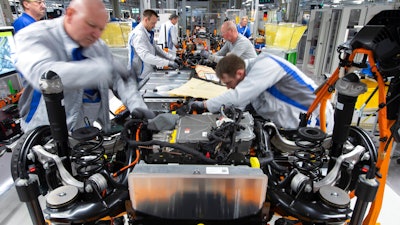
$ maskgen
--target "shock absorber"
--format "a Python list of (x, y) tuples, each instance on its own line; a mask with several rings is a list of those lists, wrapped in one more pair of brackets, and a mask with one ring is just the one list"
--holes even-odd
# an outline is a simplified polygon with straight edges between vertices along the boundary
[(72, 160), (75, 164), (76, 173), (80, 177), (86, 179), (94, 174), (99, 172), (104, 168), (105, 164), (105, 160), (104, 156), (105, 154), (105, 150), (103, 146), (103, 137), (100, 133), (100, 131), (98, 128), (89, 126), (90, 127), (86, 127), (80, 128), (71, 133), (71, 137), (79, 141), (72, 149)]
[[(311, 127), (299, 127), (298, 132), (299, 140), (295, 141), (296, 145), (300, 147), (299, 149), (294, 151), (295, 159), (293, 163), (293, 167), (300, 171), (294, 178), (291, 185), (293, 190), (298, 191), (298, 188), (294, 188), (294, 185), (298, 187), (306, 181), (314, 180), (318, 180), (321, 175), (320, 169), (323, 165), (324, 148), (322, 146), (322, 141), (326, 138), (326, 134), (321, 130), (317, 128)], [(293, 184), (298, 183), (297, 186)], [(307, 176), (303, 175), (306, 174)]]
[(68, 131), (66, 121), (66, 117), (65, 108), (63, 104), (63, 85), (60, 77), (56, 73), (52, 71), (48, 71), (42, 75), (39, 84), (41, 90), (45, 101), (52, 136), (56, 145), (57, 149), (58, 156), (63, 157), (64, 165), (67, 170), (71, 173), (71, 165), (69, 157), (70, 156), (69, 152), (70, 150), (68, 140)]
[[(358, 75), (354, 73), (349, 73), (342, 78), (338, 80), (335, 86), (338, 93), (337, 101), (335, 109), (334, 118), (334, 127), (332, 137), (332, 147), (330, 152), (330, 156), (335, 159), (341, 155), (342, 155), (342, 149), (343, 145), (347, 139), (355, 107), (355, 104), (359, 95), (367, 91), (367, 87), (365, 83), (360, 82)], [(330, 160), (328, 167), (329, 172), (332, 169), (335, 163), (334, 160)]]

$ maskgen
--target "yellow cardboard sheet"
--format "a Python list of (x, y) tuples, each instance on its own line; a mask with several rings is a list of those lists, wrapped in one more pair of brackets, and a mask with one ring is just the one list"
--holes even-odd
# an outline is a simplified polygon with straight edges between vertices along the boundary
[(220, 95), (228, 90), (225, 86), (223, 86), (210, 82), (195, 78), (191, 78), (188, 82), (183, 85), (168, 92), (170, 96), (190, 97), (207, 99), (215, 97)]

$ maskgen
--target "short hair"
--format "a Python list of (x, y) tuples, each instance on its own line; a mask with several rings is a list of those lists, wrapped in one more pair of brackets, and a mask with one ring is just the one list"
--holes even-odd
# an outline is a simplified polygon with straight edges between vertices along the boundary
[[(26, 2), (30, 2), (27, 0), (20, 0), (20, 3), (19, 3), (22, 7), (24, 11), (25, 9), (25, 7), (23, 3), (26, 1)], [(15, 7), (16, 9), (18, 8), (16, 7)]]
[(158, 18), (159, 16), (158, 15), (154, 10), (150, 9), (146, 9), (145, 11), (144, 9), (143, 16), (144, 17), (150, 19), (153, 15), (157, 17)]
[(225, 21), (222, 26), (224, 26), (226, 30), (235, 30), (235, 31), (237, 30), (237, 26), (236, 25), (233, 21), (229, 20), (230, 21)]
[(243, 59), (234, 54), (228, 54), (228, 55), (224, 57), (217, 63), (216, 68), (216, 73), (217, 77), (221, 79), (223, 75), (223, 74), (227, 74), (230, 77), (235, 77), (236, 73), (239, 69), (245, 69), (245, 63)]
[(176, 14), (174, 13), (170, 15), (169, 20), (170, 20), (180, 17)]

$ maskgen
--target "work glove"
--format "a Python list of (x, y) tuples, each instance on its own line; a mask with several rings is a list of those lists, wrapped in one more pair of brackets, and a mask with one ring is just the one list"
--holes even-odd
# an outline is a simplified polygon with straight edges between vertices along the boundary
[(179, 65), (175, 62), (174, 61), (170, 61), (168, 64), (168, 68), (169, 67), (173, 69), (179, 69)]
[(156, 116), (154, 112), (148, 109), (142, 108), (138, 107), (140, 108), (135, 108), (131, 113), (132, 117), (138, 119), (152, 119)]
[(180, 66), (184, 65), (183, 64), (183, 60), (181, 58), (177, 57), (176, 57), (174, 61), (176, 63)]
[(204, 49), (202, 51), (201, 49), (200, 56), (207, 59), (208, 59), (210, 55), (210, 52)]
[(154, 118), (149, 120), (147, 128), (150, 130), (158, 131), (167, 130), (171, 130), (176, 127), (175, 126), (179, 118), (179, 115), (167, 113), (163, 113), (158, 115)]
[(193, 101), (189, 103), (189, 108), (191, 113), (192, 112), (194, 111), (198, 113), (203, 113), (205, 111), (204, 102), (202, 101)]

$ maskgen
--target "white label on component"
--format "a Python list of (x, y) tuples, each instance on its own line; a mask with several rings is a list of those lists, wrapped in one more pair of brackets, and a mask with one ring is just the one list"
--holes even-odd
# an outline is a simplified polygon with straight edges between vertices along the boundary
[(206, 174), (229, 174), (229, 169), (226, 167), (206, 167)]
[(202, 137), (207, 137), (208, 133), (206, 132), (202, 132)]

